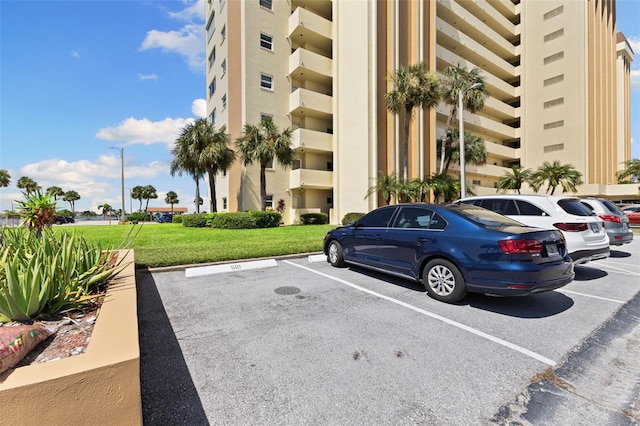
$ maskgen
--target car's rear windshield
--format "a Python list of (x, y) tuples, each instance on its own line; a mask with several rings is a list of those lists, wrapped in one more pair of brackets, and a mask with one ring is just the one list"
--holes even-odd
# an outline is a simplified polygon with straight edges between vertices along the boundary
[(592, 216), (593, 212), (583, 204), (579, 199), (575, 198), (571, 198), (567, 199), (562, 199), (558, 201), (558, 205), (566, 212), (573, 215), (578, 216)]
[(525, 226), (519, 222), (495, 212), (481, 207), (468, 204), (458, 204), (455, 211), (461, 215), (472, 221), (487, 227), (494, 226)]
[(605, 199), (600, 199), (601, 203), (612, 213), (620, 215), (623, 215), (623, 213), (615, 204), (610, 201)]

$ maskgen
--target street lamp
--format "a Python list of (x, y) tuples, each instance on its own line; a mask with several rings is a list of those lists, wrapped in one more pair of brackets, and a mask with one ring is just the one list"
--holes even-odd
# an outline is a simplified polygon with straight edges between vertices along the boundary
[(113, 149), (118, 150), (120, 151), (121, 165), (121, 200), (122, 204), (121, 217), (121, 221), (124, 225), (125, 221), (125, 202), (124, 179), (124, 148), (120, 147), (121, 148), (113, 147), (109, 147), (109, 149)]
[(476, 82), (465, 90), (460, 90), (458, 94), (458, 114), (459, 128), (460, 170), (460, 178), (461, 182), (460, 189), (460, 198), (466, 197), (466, 182), (465, 159), (464, 127), (463, 116), (463, 99), (465, 95), (468, 91), (480, 86), (481, 84), (480, 82)]

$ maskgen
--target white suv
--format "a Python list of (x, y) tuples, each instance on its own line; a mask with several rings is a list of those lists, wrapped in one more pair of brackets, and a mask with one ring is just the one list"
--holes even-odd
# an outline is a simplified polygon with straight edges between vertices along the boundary
[(604, 228), (603, 222), (581, 203), (580, 198), (564, 196), (504, 194), (469, 197), (457, 202), (477, 205), (502, 214), (529, 226), (541, 228), (556, 228), (562, 231), (565, 238), (570, 257), (578, 264), (608, 257), (610, 253), (609, 244), (609, 238)]

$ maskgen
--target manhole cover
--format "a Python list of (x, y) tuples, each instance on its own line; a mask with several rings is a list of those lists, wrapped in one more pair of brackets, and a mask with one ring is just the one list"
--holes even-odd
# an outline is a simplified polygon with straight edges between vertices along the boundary
[(291, 286), (285, 286), (277, 288), (273, 291), (277, 294), (284, 295), (294, 295), (300, 293), (301, 290), (299, 288)]

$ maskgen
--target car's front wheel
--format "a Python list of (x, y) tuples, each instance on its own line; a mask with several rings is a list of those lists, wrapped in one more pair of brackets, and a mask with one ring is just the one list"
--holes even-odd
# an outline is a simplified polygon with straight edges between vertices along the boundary
[(465, 282), (461, 272), (454, 264), (444, 259), (433, 259), (427, 263), (423, 271), (422, 281), (428, 293), (433, 298), (448, 303), (454, 303), (463, 299), (467, 293)]
[(343, 267), (345, 266), (343, 249), (337, 241), (333, 240), (329, 244), (327, 252), (328, 253), (327, 257), (330, 264), (335, 267)]

